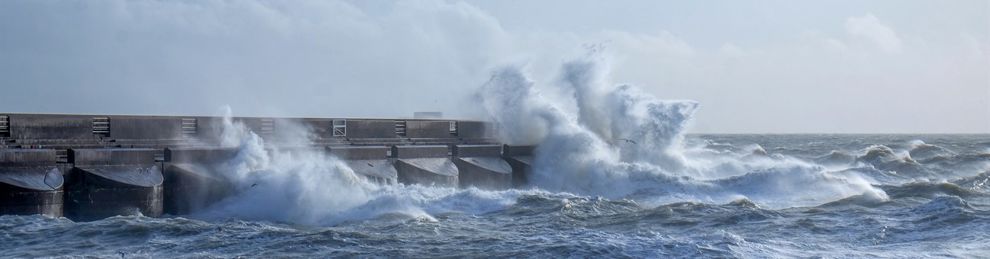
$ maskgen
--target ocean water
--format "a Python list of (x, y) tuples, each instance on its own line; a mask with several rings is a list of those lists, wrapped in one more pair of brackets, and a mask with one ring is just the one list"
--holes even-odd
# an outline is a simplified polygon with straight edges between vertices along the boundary
[(812, 257), (834, 258), (899, 257), (989, 257), (990, 247), (990, 135), (687, 135), (695, 111), (704, 105), (688, 100), (663, 100), (629, 85), (610, 84), (607, 63), (592, 57), (564, 63), (555, 82), (533, 82), (521, 67), (499, 68), (479, 90), (478, 101), (498, 130), (499, 139), (508, 144), (537, 144), (527, 187), (496, 191), (413, 185), (376, 185), (365, 181), (338, 159), (319, 153), (283, 151), (281, 147), (307, 143), (311, 130), (303, 126), (278, 129), (290, 143), (270, 143), (228, 118), (221, 133), (222, 145), (239, 149), (238, 156), (216, 167), (237, 193), (189, 215), (168, 215), (157, 219), (130, 214), (86, 223), (40, 216), (0, 216), (0, 257), (90, 256), (114, 258), (157, 257), (314, 257), (337, 256), (412, 257), (683, 257), (695, 258)]
[[(375, 198), (352, 209), (350, 217), (327, 224), (305, 224), (284, 220), (247, 219), (243, 217), (169, 216), (158, 218), (125, 215), (87, 223), (40, 216), (0, 216), (0, 249), (3, 257), (38, 257), (83, 255), (103, 257), (189, 257), (356, 256), (419, 257), (504, 256), (539, 257), (760, 257), (986, 257), (990, 251), (990, 135), (690, 135), (685, 142), (700, 143), (709, 149), (771, 157), (782, 156), (859, 171), (888, 197), (879, 201), (856, 194), (809, 206), (771, 208), (745, 198), (724, 202), (682, 201), (655, 204), (631, 198), (610, 198), (533, 189), (500, 191), (464, 190), (415, 186), (395, 186), (374, 190)], [(874, 153), (892, 151), (892, 156), (877, 160)]]

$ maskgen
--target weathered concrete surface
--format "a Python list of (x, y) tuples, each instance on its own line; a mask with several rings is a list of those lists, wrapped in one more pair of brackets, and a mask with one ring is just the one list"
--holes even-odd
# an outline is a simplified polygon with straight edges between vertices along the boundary
[[(449, 146), (454, 145), (496, 143), (491, 124), (486, 122), (437, 119), (287, 118), (180, 116), (86, 115), (50, 114), (19, 114), (1, 113), (0, 122), (0, 162), (0, 180), (0, 207), (19, 206), (17, 211), (69, 216), (76, 219), (93, 219), (121, 214), (140, 212), (148, 216), (155, 216), (166, 210), (172, 214), (190, 213), (229, 194), (222, 164), (237, 152), (217, 149), (227, 120), (243, 125), (276, 146), (286, 152), (329, 152), (339, 157), (356, 173), (373, 181), (387, 184), (399, 182), (451, 186), (461, 185), (459, 167), (490, 172), (504, 171), (504, 165), (490, 156), (453, 158)], [(308, 132), (309, 138), (300, 140), (298, 132)], [(286, 144), (297, 146), (299, 150), (284, 148)], [(34, 199), (36, 205), (25, 205)], [(12, 211), (0, 209), (0, 214)]]
[(0, 150), (0, 215), (14, 214), (19, 215), (40, 214), (57, 217), (63, 215), (63, 176), (56, 164), (56, 150)]
[(405, 122), (407, 126), (406, 131), (406, 137), (411, 138), (447, 138), (451, 137), (450, 130), (449, 131), (450, 121), (436, 121), (414, 120), (409, 120)]
[(458, 172), (457, 168), (450, 159), (426, 158), (408, 158), (396, 160), (395, 167), (398, 173), (398, 178), (399, 182), (407, 184), (415, 184), (454, 187), (458, 186)]
[(518, 187), (528, 184), (528, 180), (527, 175), (531, 173), (533, 161), (534, 161), (533, 156), (534, 146), (515, 146), (503, 145), (503, 157), (509, 164), (512, 168), (513, 180), (513, 185)]
[(466, 139), (475, 139), (490, 138), (494, 137), (494, 128), (493, 124), (485, 122), (477, 121), (457, 121), (457, 133), (458, 137)]
[(346, 138), (396, 138), (398, 137), (395, 132), (395, 124), (393, 120), (360, 120), (350, 119), (346, 121)]
[(393, 146), (392, 151), (392, 155), (397, 158), (394, 165), (397, 171), (399, 182), (407, 184), (414, 184), (444, 186), (455, 187), (459, 185), (458, 176), (458, 169), (449, 156), (449, 146)]
[(163, 206), (164, 213), (175, 215), (187, 214), (195, 212), (215, 203), (234, 193), (234, 187), (225, 175), (225, 166), (237, 156), (237, 150), (230, 148), (170, 148), (165, 150)]
[(485, 189), (507, 189), (512, 187), (512, 167), (505, 161), (501, 157), (502, 149), (502, 145), (456, 145), (454, 151), (457, 157), (453, 160), (459, 171), (459, 179), (460, 187), (465, 188), (472, 186)]
[(398, 182), (398, 173), (392, 163), (388, 158), (389, 148), (384, 146), (347, 146), (343, 147), (330, 147), (329, 150), (332, 155), (340, 159), (357, 174), (365, 177), (370, 181), (381, 184), (394, 184)]
[(116, 139), (183, 139), (181, 126), (182, 120), (178, 117), (150, 116), (109, 116), (110, 130), (109, 137)]
[(9, 117), (11, 138), (18, 139), (93, 139), (95, 138), (92, 132), (92, 118), (95, 116), (73, 115), (22, 114), (10, 114)]
[(164, 180), (160, 167), (155, 161), (156, 150), (150, 149), (77, 149), (70, 151), (69, 160), (74, 166), (66, 181), (65, 215), (75, 220), (94, 220), (117, 215), (126, 215), (138, 213), (152, 217), (161, 216), (163, 209), (163, 184)]

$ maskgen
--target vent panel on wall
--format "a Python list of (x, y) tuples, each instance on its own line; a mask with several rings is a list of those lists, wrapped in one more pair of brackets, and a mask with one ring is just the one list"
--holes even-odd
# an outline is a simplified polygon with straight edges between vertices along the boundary
[(182, 118), (181, 123), (181, 131), (184, 136), (195, 136), (198, 131), (198, 119), (194, 118)]
[(262, 118), (261, 121), (260, 130), (259, 134), (262, 135), (267, 136), (271, 136), (274, 134), (275, 128), (275, 124), (273, 119), (269, 118)]
[(10, 137), (10, 125), (9, 116), (5, 115), (0, 115), (0, 137)]
[(395, 132), (397, 136), (406, 136), (407, 132), (407, 122), (403, 120), (401, 121), (395, 121)]
[(97, 136), (104, 137), (110, 137), (110, 121), (109, 117), (93, 117), (92, 122), (92, 133)]

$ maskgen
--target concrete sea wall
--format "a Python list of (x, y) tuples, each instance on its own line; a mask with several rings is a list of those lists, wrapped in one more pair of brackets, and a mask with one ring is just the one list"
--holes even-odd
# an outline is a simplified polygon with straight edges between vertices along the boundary
[[(219, 146), (225, 118), (197, 116), (64, 115), (60, 114), (0, 114), (0, 214), (40, 214), (66, 217), (76, 220), (92, 220), (116, 215), (137, 214), (152, 216), (189, 214), (235, 193), (227, 179), (229, 172), (221, 165), (237, 157), (237, 149)], [(243, 125), (270, 143), (279, 144), (292, 143), (292, 149), (321, 153), (341, 160), (357, 174), (376, 184), (415, 184), (465, 188), (502, 189), (523, 185), (532, 161), (532, 146), (505, 146), (494, 139), (494, 129), (490, 123), (478, 121), (428, 119), (281, 118), (236, 117), (230, 119)], [(302, 142), (296, 137), (281, 133), (303, 129), (310, 135)]]

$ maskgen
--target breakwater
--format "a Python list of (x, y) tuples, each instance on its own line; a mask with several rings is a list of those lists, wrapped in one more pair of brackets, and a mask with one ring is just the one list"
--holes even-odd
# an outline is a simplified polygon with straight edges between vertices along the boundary
[[(480, 121), (431, 119), (277, 118), (246, 117), (84, 115), (40, 114), (0, 114), (0, 214), (41, 214), (66, 217), (76, 220), (93, 220), (116, 215), (141, 214), (148, 216), (181, 215), (203, 208), (236, 192), (225, 179), (226, 172), (221, 165), (238, 156), (238, 150), (222, 144), (224, 126), (237, 122), (267, 142), (282, 143), (283, 150), (324, 154), (342, 161), (356, 174), (375, 184), (413, 184), (492, 189), (504, 189), (524, 184), (532, 159), (532, 146), (507, 146), (496, 141), (492, 124)], [(307, 132), (305, 141), (286, 132)]]

